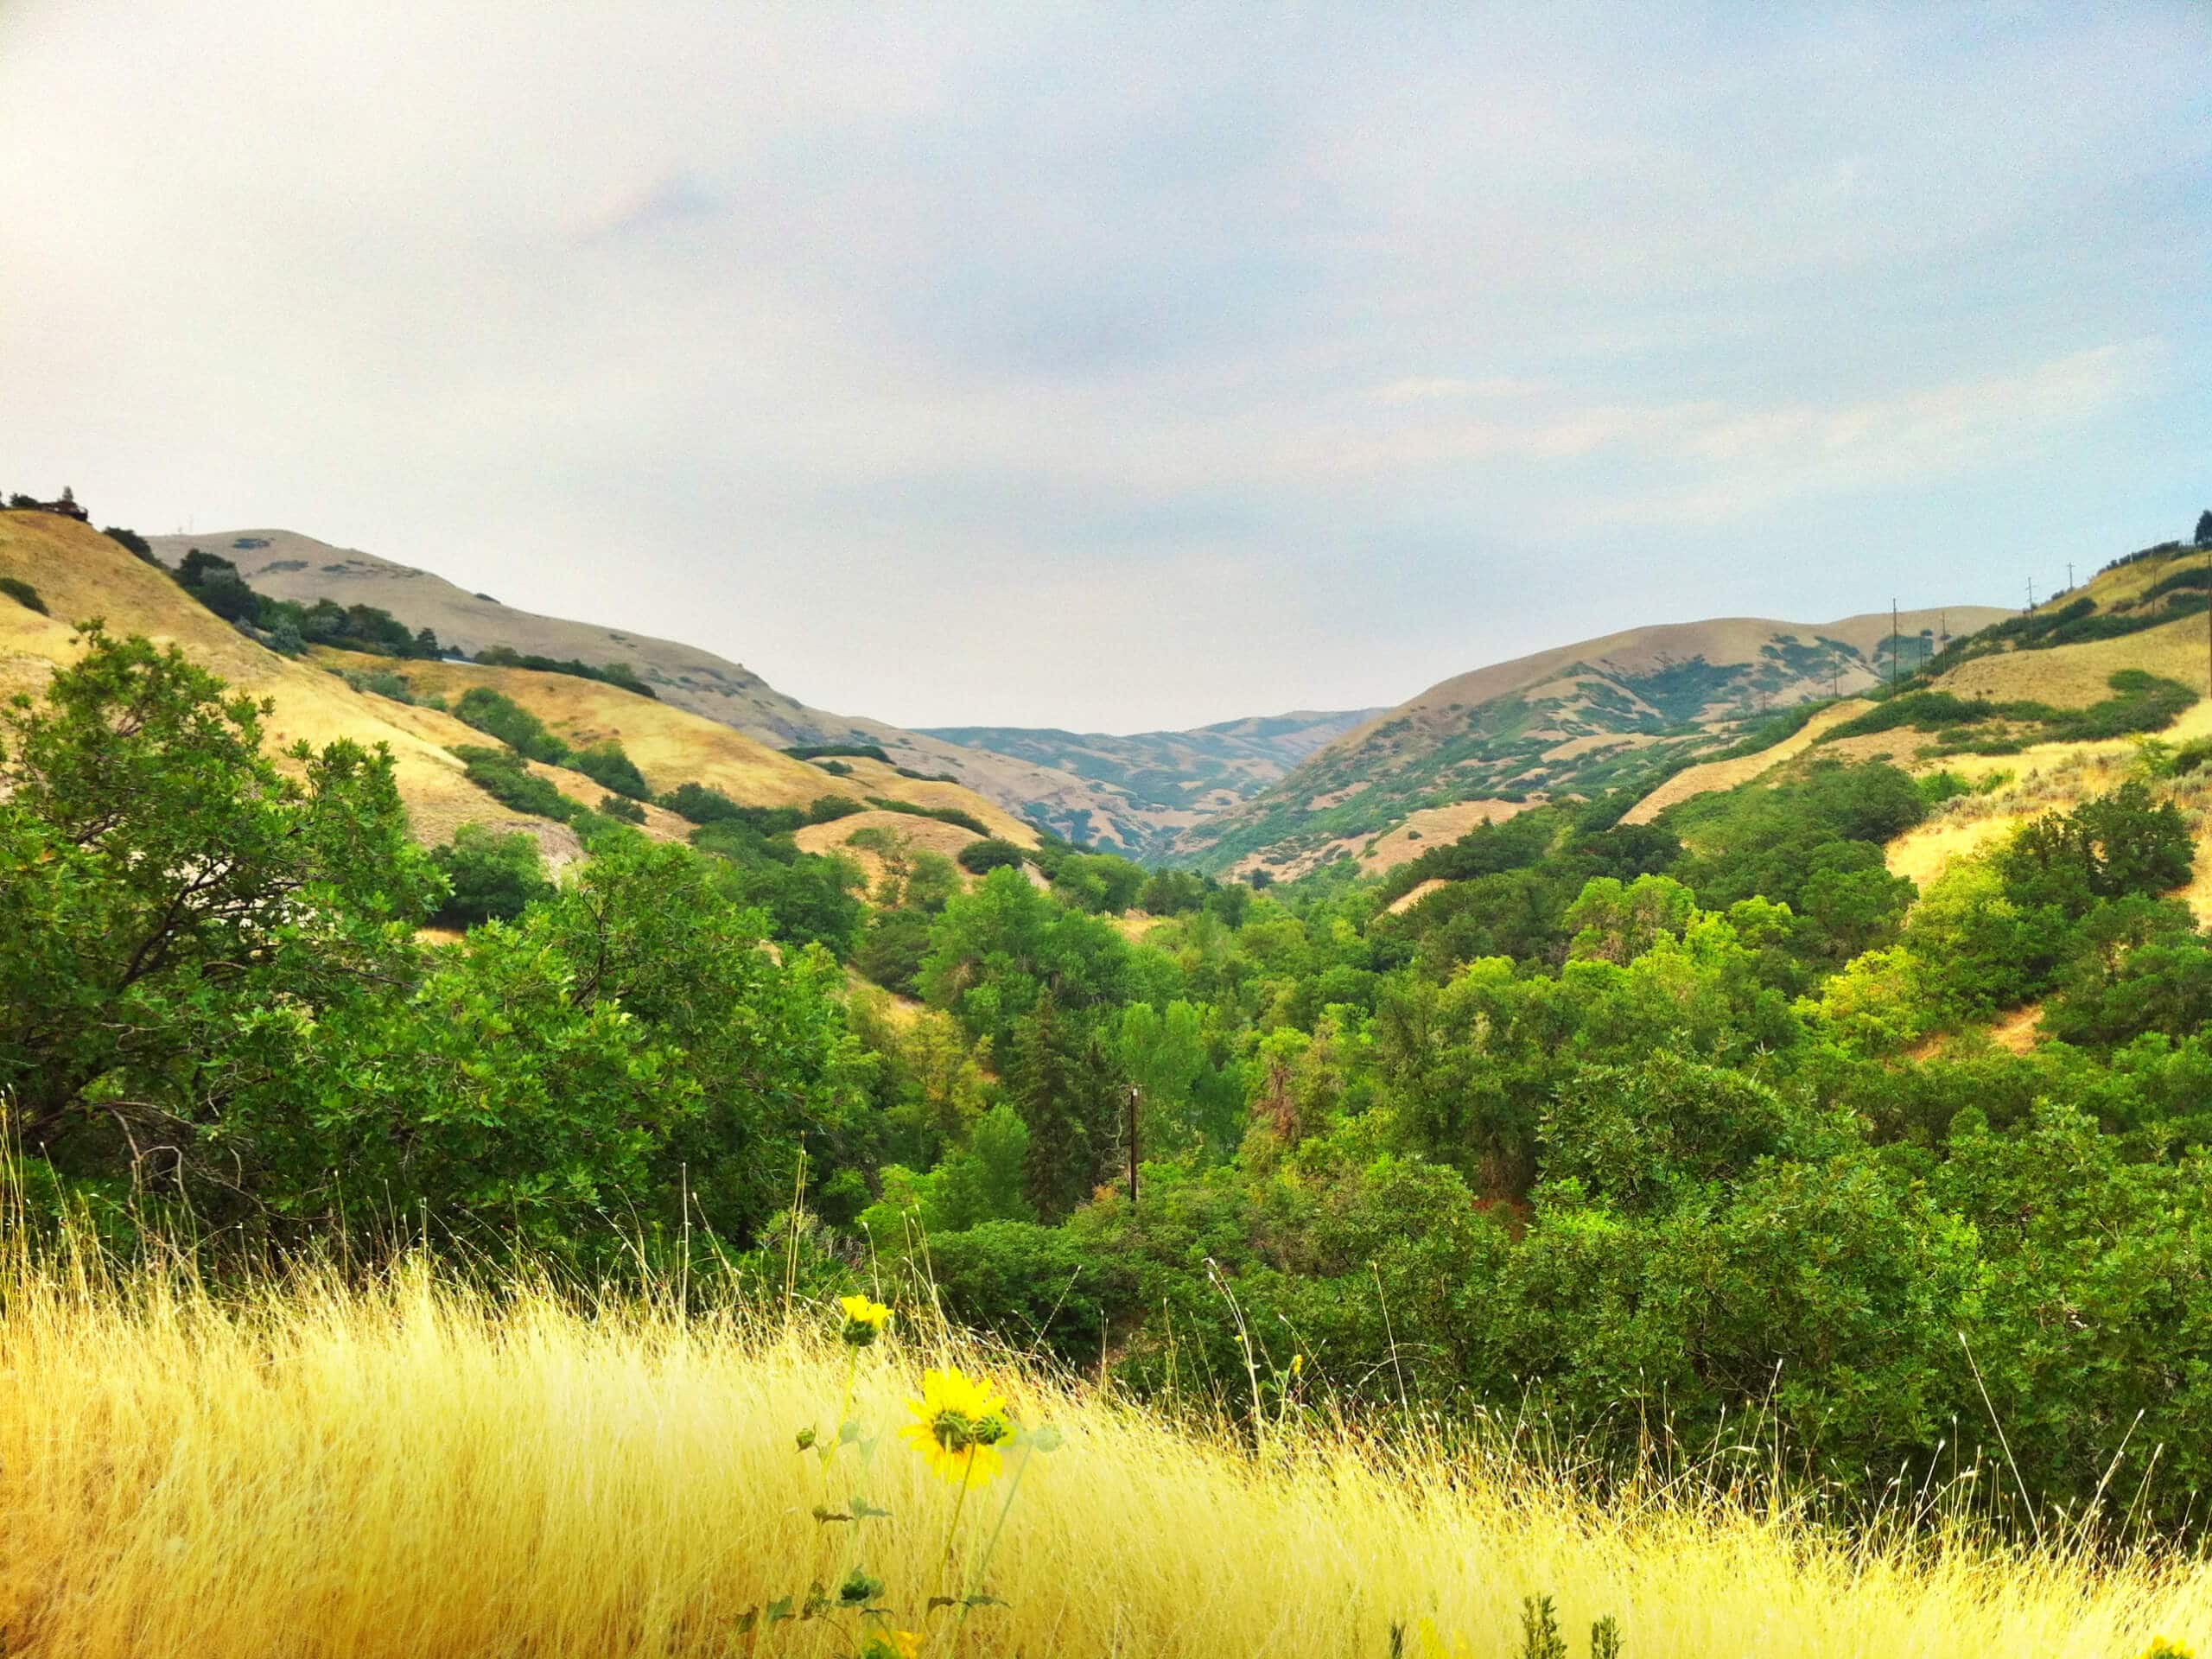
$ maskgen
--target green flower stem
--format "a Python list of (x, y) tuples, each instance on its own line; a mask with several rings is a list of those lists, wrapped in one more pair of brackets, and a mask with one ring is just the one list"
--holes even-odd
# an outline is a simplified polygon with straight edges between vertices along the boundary
[(994, 1554), (1028, 1465), (1036, 1453), (1033, 1447), (1023, 1446), (1020, 1461), (1010, 1478), (1001, 1510), (969, 1580), (953, 1628), (952, 1644), (957, 1646), (960, 1629), (969, 1613), (972, 1598), (981, 1590), (983, 1576)]

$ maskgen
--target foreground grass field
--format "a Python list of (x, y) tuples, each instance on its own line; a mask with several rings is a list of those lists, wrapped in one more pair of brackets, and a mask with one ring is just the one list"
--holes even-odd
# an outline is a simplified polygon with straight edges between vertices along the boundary
[[(1408, 1654), (1515, 1654), (1524, 1596), (1553, 1595), (1575, 1656), (1593, 1618), (1617, 1616), (1629, 1659), (1897, 1655), (2138, 1656), (2153, 1640), (2212, 1634), (2212, 1577), (2192, 1561), (1994, 1550), (1962, 1542), (1849, 1542), (1778, 1511), (1752, 1511), (1694, 1485), (1599, 1506), (1541, 1473), (1432, 1449), (1419, 1433), (1365, 1439), (1287, 1410), (1257, 1455), (1249, 1439), (1173, 1429), (1139, 1408), (994, 1356), (888, 1335), (857, 1353), (837, 1344), (836, 1313), (801, 1307), (790, 1323), (734, 1313), (685, 1318), (642, 1301), (587, 1309), (529, 1288), (488, 1299), (405, 1268), (364, 1291), (317, 1281), (219, 1302), (181, 1276), (14, 1270), (0, 1287), (0, 1650), (40, 1656), (620, 1656), (851, 1653), (868, 1633), (918, 1632), (925, 1654), (1378, 1656), (1402, 1620)], [(825, 1458), (794, 1445), (804, 1427), (833, 1444), (842, 1398), (868, 1435), (906, 1423), (922, 1369), (955, 1361), (1004, 1385), (1016, 1421), (1058, 1429), (1057, 1450), (1009, 1449), (1001, 1480), (964, 1491), (890, 1432), (867, 1455), (861, 1530), (812, 1513), (849, 1514), (864, 1448), (848, 1443)], [(843, 1580), (851, 1564), (881, 1580), (880, 1619), (746, 1621), (745, 1613)], [(938, 1591), (995, 1596), (965, 1618), (923, 1605)]]

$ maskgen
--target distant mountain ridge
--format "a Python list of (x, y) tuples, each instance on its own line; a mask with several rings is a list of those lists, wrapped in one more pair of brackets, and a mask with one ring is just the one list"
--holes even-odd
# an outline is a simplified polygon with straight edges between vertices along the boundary
[[(1892, 661), (1892, 613), (1883, 611), (1816, 626), (1743, 617), (1648, 626), (1551, 649), (1449, 678), (1337, 739), (1261, 794), (1184, 832), (1175, 852), (1204, 869), (1299, 874), (1335, 857), (1353, 855), (1414, 813), (1462, 802), (1590, 795), (1643, 779), (1672, 763), (1726, 751), (1764, 717), (1819, 698), (1864, 690), (1887, 675)], [(1944, 644), (2010, 614), (1993, 607), (1954, 607), (1897, 613), (1895, 654), (1908, 668)]]
[[(989, 726), (924, 728), (925, 735), (1076, 775), (1120, 794), (1154, 834), (1138, 851), (1156, 855), (1169, 850), (1179, 832), (1238, 804), (1279, 780), (1305, 758), (1382, 711), (1374, 709), (1350, 711), (1301, 711), (1228, 721), (1188, 730), (1116, 734), (1045, 728)], [(1076, 840), (1090, 839), (1090, 825), (1072, 815), (1052, 827)]]
[[(1366, 855), (1387, 835), (1417, 842), (1470, 815), (1642, 782), (1675, 763), (1713, 758), (1744, 741), (1761, 717), (1816, 698), (1864, 690), (1890, 672), (1891, 615), (1871, 613), (1820, 626), (1739, 617), (1643, 627), (1554, 648), (1454, 677), (1388, 710), (1308, 711), (1224, 721), (1188, 731), (1106, 734), (1001, 725), (910, 729), (810, 707), (737, 663), (693, 645), (607, 626), (540, 615), (467, 590), (428, 571), (283, 530), (263, 529), (150, 537), (157, 556), (174, 565), (194, 546), (232, 560), (254, 588), (282, 599), (374, 606), (473, 656), (490, 646), (599, 665), (624, 663), (666, 704), (716, 721), (773, 749), (822, 744), (879, 747), (909, 781), (945, 777), (1035, 825), (1150, 861), (1293, 877), (1333, 858)], [(1897, 646), (1905, 665), (2011, 613), (1984, 606), (1901, 613)]]

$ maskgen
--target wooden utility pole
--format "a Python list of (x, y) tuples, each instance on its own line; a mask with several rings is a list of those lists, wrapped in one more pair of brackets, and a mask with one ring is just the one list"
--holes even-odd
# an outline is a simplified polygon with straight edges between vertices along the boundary
[(1127, 1176), (1128, 1197), (1133, 1212), (1137, 1204), (1140, 1157), (1139, 1137), (1139, 1111), (1141, 1090), (1137, 1084), (1130, 1084), (1127, 1092)]

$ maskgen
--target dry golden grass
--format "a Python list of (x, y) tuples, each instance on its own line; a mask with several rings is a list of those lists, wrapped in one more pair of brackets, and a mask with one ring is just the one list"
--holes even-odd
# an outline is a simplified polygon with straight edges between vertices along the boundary
[[(473, 686), (486, 686), (510, 697), (576, 747), (616, 738), (657, 793), (694, 781), (718, 790), (744, 805), (804, 807), (826, 795), (874, 796), (968, 811), (997, 833), (1027, 846), (1035, 845), (1035, 834), (1026, 824), (962, 785), (903, 778), (893, 768), (863, 758), (841, 760), (849, 772), (841, 776), (776, 750), (705, 715), (581, 677), (451, 662), (405, 664), (402, 670), (418, 691), (455, 702)], [(318, 658), (352, 667), (388, 664), (341, 652), (318, 652)]]
[(1417, 906), (1428, 897), (1451, 885), (1445, 878), (1430, 878), (1421, 881), (1391, 902), (1386, 908), (1387, 913), (1394, 915), (1402, 914)]
[(838, 762), (848, 769), (846, 775), (829, 777), (830, 790), (857, 798), (877, 797), (903, 801), (923, 807), (957, 809), (982, 822), (990, 835), (1027, 849), (1039, 844), (1035, 830), (1024, 820), (963, 785), (927, 779), (909, 779), (893, 767), (865, 757), (842, 757)]
[(1847, 699), (1813, 717), (1802, 730), (1763, 751), (1733, 760), (1708, 762), (1687, 768), (1666, 780), (1624, 815), (1624, 823), (1646, 824), (1668, 807), (1704, 793), (1735, 787), (1808, 751), (1825, 732), (1874, 706), (1860, 699)]
[[(1921, 774), (1945, 769), (1977, 784), (2004, 774), (2006, 780), (1990, 793), (1953, 799), (1887, 847), (1889, 868), (1925, 887), (1953, 858), (1973, 855), (1994, 845), (2022, 823), (2045, 812), (2069, 810), (2094, 796), (2108, 792), (2140, 772), (2136, 741), (2120, 739), (2033, 746), (2012, 756), (1953, 755), (1910, 767)], [(2212, 923), (2212, 779), (2200, 772), (2182, 779), (2151, 782), (2154, 795), (2174, 802), (2190, 820), (2197, 840), (2196, 877), (2180, 893), (2202, 921)], [(2175, 744), (2212, 734), (2212, 701), (2199, 701), (2159, 734), (2162, 741)]]
[(525, 823), (469, 783), (447, 747), (482, 738), (447, 716), (356, 691), (320, 668), (265, 651), (189, 599), (162, 572), (141, 563), (104, 535), (60, 517), (29, 512), (0, 512), (0, 574), (26, 581), (37, 589), (52, 614), (47, 618), (0, 598), (0, 692), (36, 691), (55, 667), (77, 659), (72, 623), (101, 617), (114, 634), (142, 633), (160, 644), (173, 644), (238, 690), (275, 702), (264, 730), (272, 753), (302, 740), (319, 747), (342, 737), (391, 748), (397, 785), (417, 838), (429, 843), (448, 839), (458, 824), (474, 821), (506, 828)]
[(1541, 803), (1532, 800), (1479, 799), (1417, 810), (1393, 829), (1371, 841), (1359, 843), (1357, 855), (1363, 868), (1374, 873), (1387, 872), (1437, 846), (1449, 844), (1485, 823), (1503, 823)]
[[(853, 836), (871, 830), (888, 836), (906, 852), (928, 851), (954, 858), (962, 848), (982, 838), (961, 826), (889, 810), (870, 810), (823, 823), (804, 826), (792, 837), (802, 851), (815, 854), (834, 854), (852, 861), (862, 873), (868, 890), (873, 892), (885, 874), (884, 859), (870, 847), (850, 845)], [(972, 885), (974, 878), (963, 870), (959, 873), (963, 886)]]
[(2207, 619), (2200, 613), (2129, 635), (2040, 651), (2001, 652), (1970, 661), (1941, 677), (1936, 686), (1963, 697), (1983, 696), (1996, 700), (2035, 700), (2063, 708), (2083, 708), (2110, 697), (2109, 676), (2122, 669), (2140, 669), (2202, 691), (2208, 681)]
[[(693, 780), (721, 791), (744, 805), (802, 807), (836, 789), (836, 782), (811, 766), (779, 753), (716, 721), (666, 703), (578, 677), (451, 662), (408, 663), (399, 667), (418, 692), (456, 702), (473, 686), (497, 690), (528, 709), (570, 744), (582, 747), (614, 737), (658, 793)], [(358, 668), (373, 660), (334, 652), (317, 655)], [(478, 733), (466, 741), (486, 742)]]
[[(841, 1350), (755, 1316), (678, 1317), (664, 1306), (607, 1304), (590, 1316), (527, 1287), (493, 1303), (407, 1268), (366, 1292), (313, 1281), (220, 1305), (179, 1277), (13, 1274), (0, 1316), (0, 1619), (9, 1652), (43, 1659), (682, 1659), (715, 1654), (849, 1655), (822, 1623), (780, 1624), (752, 1646), (732, 1631), (741, 1611), (843, 1576), (847, 1529), (810, 1512), (848, 1504), (853, 1452), (824, 1465), (793, 1446), (803, 1425), (830, 1433), (847, 1381)], [(1631, 1659), (1851, 1659), (1994, 1654), (2133, 1657), (2152, 1636), (2212, 1637), (2212, 1576), (2188, 1563), (1849, 1540), (1793, 1516), (1678, 1492), (1591, 1501), (1560, 1478), (1441, 1446), (1420, 1430), (1370, 1436), (1293, 1418), (1255, 1455), (1248, 1439), (1174, 1428), (1131, 1404), (947, 1342), (905, 1343), (894, 1336), (861, 1356), (849, 1416), (871, 1433), (902, 1421), (921, 1366), (957, 1360), (1003, 1382), (1020, 1421), (1058, 1427), (1065, 1442), (1027, 1471), (982, 1585), (1008, 1605), (978, 1608), (953, 1643), (950, 1619), (920, 1605), (938, 1586), (964, 1588), (1007, 1486), (981, 1487), (969, 1502), (947, 1580), (938, 1563), (957, 1495), (887, 1433), (871, 1455), (863, 1556), (899, 1625), (931, 1633), (931, 1654), (1180, 1659), (1384, 1655), (1392, 1620), (1429, 1621), (1471, 1657), (1509, 1655), (1521, 1598), (1551, 1593), (1570, 1633), (1614, 1614)]]

